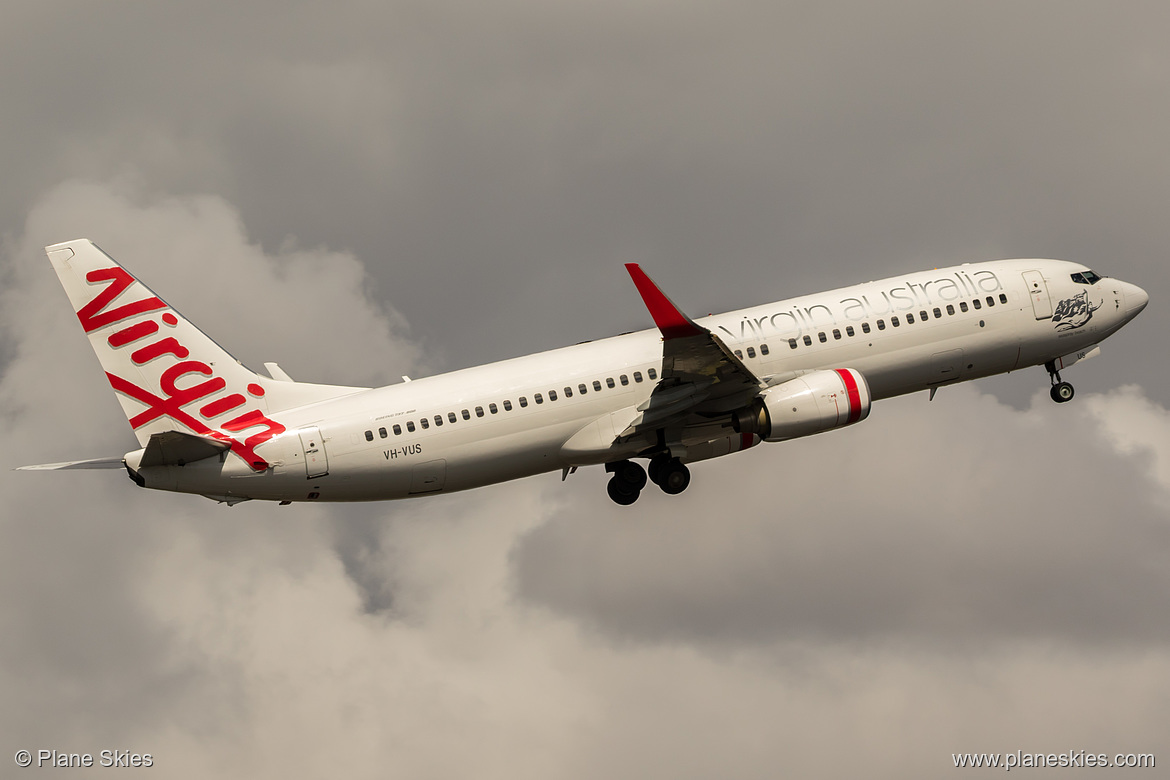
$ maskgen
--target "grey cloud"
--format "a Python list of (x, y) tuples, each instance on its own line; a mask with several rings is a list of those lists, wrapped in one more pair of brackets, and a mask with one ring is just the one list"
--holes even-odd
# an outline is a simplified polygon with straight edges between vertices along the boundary
[(584, 470), (562, 485), (554, 475), (428, 501), (358, 507), (220, 507), (201, 499), (140, 491), (119, 473), (0, 474), (0, 672), (4, 747), (97, 748), (106, 742), (153, 751), (167, 776), (347, 776), (612, 777), (939, 776), (956, 750), (1164, 749), (1167, 696), (1165, 370), (1162, 354), (1167, 138), (1165, 13), (1161, 4), (1069, 8), (1060, 3), (753, 5), (591, 3), (110, 6), (9, 3), (0, 37), (1, 139), (0, 431), (7, 465), (116, 454), (134, 443), (39, 248), (87, 233), (251, 366), (274, 359), (300, 379), (370, 383), (505, 357), (650, 325), (619, 263), (639, 260), (686, 310), (700, 314), (952, 262), (1037, 254), (1079, 260), (1148, 288), (1152, 305), (1093, 361), (1070, 370), (1079, 398), (1068, 408), (1030, 402), (1047, 380), (1039, 369), (924, 398), (881, 403), (859, 428), (696, 466), (694, 486), (680, 501), (647, 494), (631, 512), (607, 504), (599, 470)]
[[(636, 506), (631, 522), (599, 531), (587, 494), (561, 508), (550, 522), (533, 530), (515, 552), (520, 591), (529, 599), (589, 622), (618, 637), (730, 645), (781, 640), (841, 643), (906, 642), (968, 647), (1025, 641), (1059, 642), (1082, 646), (1165, 646), (1170, 636), (1161, 615), (1167, 608), (1170, 530), (1165, 511), (1168, 481), (1153, 481), (1141, 456), (1121, 457), (1108, 441), (1146, 429), (1166, 415), (1125, 395), (1086, 399), (1079, 412), (1057, 407), (1038, 395), (1030, 409), (1021, 413), (963, 386), (943, 393), (929, 406), (924, 396), (885, 402), (859, 428), (780, 445), (693, 467), (695, 479), (683, 514), (676, 503), (656, 494)], [(1092, 408), (1133, 407), (1117, 434), (1095, 423)]]
[[(365, 268), (352, 255), (285, 245), (271, 258), (245, 235), (236, 210), (217, 196), (158, 199), (148, 205), (135, 202), (137, 188), (129, 183), (109, 186), (71, 180), (52, 190), (29, 215), (27, 239), (14, 254), (24, 262), (38, 261), (39, 245), (69, 238), (100, 236), (103, 249), (138, 274), (148, 285), (247, 364), (261, 370), (263, 362), (275, 360), (299, 380), (339, 384), (387, 384), (423, 364), (417, 347), (405, 339), (406, 323), (391, 307), (368, 298)], [(47, 261), (38, 263), (39, 275), (53, 279)], [(338, 340), (347, 342), (347, 349), (338, 349)]]
[[(493, 5), (312, 8), (213, 6), (151, 10), (133, 19), (81, 6), (66, 25), (48, 7), (25, 13), (26, 29), (10, 28), (4, 72), (14, 74), (51, 29), (55, 53), (24, 79), (8, 78), (0, 100), (39, 108), (11, 126), (8, 197), (43, 192), (65, 177), (138, 173), (165, 191), (222, 193), (238, 206), (252, 233), (269, 248), (294, 235), (305, 245), (351, 249), (366, 261), (380, 296), (402, 310), (430, 349), (452, 367), (565, 344), (646, 324), (619, 262), (645, 261), (694, 312), (718, 310), (922, 267), (1005, 256), (1054, 255), (1080, 260), (1153, 287), (1162, 281), (1164, 173), (1157, 162), (1170, 115), (1165, 108), (1160, 5), (1082, 9), (1071, 15), (1050, 4), (758, 6), (556, 6), (519, 2)], [(1129, 354), (1153, 351), (1153, 326), (1133, 336)], [(1155, 368), (1141, 365), (1133, 378), (1158, 394)], [(499, 339), (497, 333), (523, 335), (523, 346)], [(19, 215), (21, 200), (0, 211)]]

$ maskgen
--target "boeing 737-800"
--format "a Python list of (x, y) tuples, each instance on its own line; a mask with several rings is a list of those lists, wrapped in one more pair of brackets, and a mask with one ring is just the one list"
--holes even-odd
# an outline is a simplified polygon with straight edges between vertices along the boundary
[(140, 487), (197, 494), (230, 504), (251, 499), (279, 501), (370, 501), (447, 493), (543, 473), (604, 464), (611, 499), (632, 505), (649, 479), (668, 494), (679, 494), (690, 484), (689, 464), (743, 450), (762, 442), (785, 441), (861, 422), (876, 400), (984, 377), (1031, 366), (1047, 367), (1053, 400), (1066, 403), (1074, 394), (1059, 372), (1100, 352), (1099, 344), (1144, 310), (1149, 296), (1134, 284), (1099, 276), (1084, 265), (1056, 260), (1001, 260), (930, 270), (694, 320), (682, 313), (636, 264), (626, 266), (655, 324), (655, 328), (375, 389), (295, 382), (274, 363), (266, 363), (267, 377), (246, 368), (90, 241), (77, 240), (45, 248), (142, 448), (121, 457), (23, 467), (27, 469), (123, 468)]

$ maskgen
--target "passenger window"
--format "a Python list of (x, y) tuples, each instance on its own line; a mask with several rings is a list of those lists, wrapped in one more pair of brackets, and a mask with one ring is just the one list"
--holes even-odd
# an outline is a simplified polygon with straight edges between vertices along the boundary
[(600, 392), (602, 388), (600, 381), (596, 380), (594, 380), (592, 384), (595, 391)]
[(477, 417), (482, 418), (484, 415), (484, 410), (482, 406), (475, 406), (475, 413)]
[(650, 380), (657, 380), (657, 372), (655, 368), (648, 368), (647, 375)]
[(1006, 304), (1008, 301), (1006, 294), (1001, 293), (999, 296), (1000, 303)]
[(368, 442), (372, 442), (374, 437), (372, 430), (365, 430), (365, 438)]
[[(536, 404), (543, 404), (543, 398), (542, 394), (538, 392), (534, 394), (534, 400)], [(522, 400), (522, 406), (524, 405)]]
[(978, 310), (982, 308), (982, 302), (977, 298), (972, 300), (972, 305), (974, 309)]
[(808, 334), (803, 337), (804, 344), (807, 346), (811, 346), (812, 342), (811, 338)]
[(988, 306), (991, 307), (995, 305), (994, 297), (990, 296), (989, 295), (986, 299), (987, 303)]
[(572, 397), (573, 393), (572, 389), (569, 385), (563, 388), (565, 397), (568, 398)]
[(891, 327), (899, 327), (900, 325), (899, 318), (896, 316), (891, 316)]
[(961, 301), (959, 306), (962, 313), (967, 313), (969, 308), (967, 302)]
[(927, 311), (923, 310), (919, 312), (920, 316), (920, 320), (922, 321), (926, 321), (929, 319)]
[(886, 326), (885, 327), (885, 323), (883, 319), (877, 319), (876, 323), (878, 330), (884, 330)]
[(429, 422), (427, 418), (424, 417), (419, 420), (421, 426), (424, 430), (429, 428)]
[(406, 430), (411, 433), (415, 432), (415, 423), (412, 421), (407, 421), (406, 426)]
[(578, 390), (579, 394), (583, 395), (587, 393), (587, 386), (583, 383), (578, 384)]
[(453, 423), (457, 422), (457, 417), (454, 411), (448, 413), (448, 418), (449, 422)]
[(380, 438), (388, 438), (388, 433), (386, 427), (380, 427), (378, 430)]
[(502, 405), (505, 411), (512, 411), (512, 404), (510, 400), (504, 400)]
[(549, 390), (549, 401), (554, 401), (558, 399), (557, 391), (553, 390)]
[(740, 359), (743, 359), (744, 356), (741, 350), (736, 349), (734, 352), (735, 356)]
[(748, 347), (747, 350), (747, 356), (750, 358), (754, 358), (757, 356), (756, 355), (754, 347)]
[(823, 343), (827, 342), (827, 336), (825, 332), (819, 332), (818, 334), (818, 338), (821, 343)]
[(834, 339), (838, 340), (842, 338), (841, 332), (839, 329), (835, 329), (832, 331)]
[(847, 326), (846, 329), (846, 335), (850, 337), (852, 337), (855, 335), (855, 331), (853, 327), (854, 326)]
[(933, 310), (933, 314), (935, 318), (939, 318), (943, 315), (941, 315), (941, 311), (939, 308), (935, 307)]
[(434, 416), (434, 420), (436, 427), (440, 427), (444, 424), (443, 421), (442, 416), (438, 414)]
[(621, 385), (626, 386), (630, 383), (627, 375), (622, 374), (619, 378)]
[(953, 305), (948, 304), (946, 308), (948, 316), (949, 315), (954, 315), (955, 313), (955, 309)]
[(794, 338), (790, 338), (788, 341), (790, 348), (794, 350), (798, 348), (798, 341)]
[[(761, 355), (769, 355), (769, 346), (765, 343), (760, 345), (760, 351)], [(652, 380), (655, 377), (651, 376)], [(650, 370), (653, 371), (653, 369)]]
[(606, 384), (608, 388), (613, 389), (615, 386), (615, 380), (611, 377), (606, 377)]
[(394, 435), (398, 436), (402, 434), (402, 430), (401, 425), (397, 424), (393, 424), (393, 429), (392, 427)]
[[(905, 316), (906, 324), (914, 324), (915, 321), (913, 313), (908, 312)], [(897, 325), (896, 320), (894, 323), (896, 327)]]
[(526, 396), (522, 396), (518, 399), (520, 407), (525, 408), (528, 406), (528, 402)]
[(867, 334), (871, 332), (871, 325), (867, 321), (862, 323), (862, 331)]
[[(497, 405), (493, 402), (494, 403), (489, 403), (489, 412), (494, 415), (498, 413)], [(510, 410), (510, 402), (505, 401), (506, 409)]]

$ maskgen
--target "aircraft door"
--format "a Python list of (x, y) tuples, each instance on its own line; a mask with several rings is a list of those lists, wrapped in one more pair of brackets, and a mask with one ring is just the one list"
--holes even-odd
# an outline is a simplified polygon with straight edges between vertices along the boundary
[(327, 475), (329, 470), (327, 456), (319, 428), (313, 427), (300, 430), (299, 435), (305, 457), (306, 473), (307, 480)]
[(441, 458), (416, 465), (413, 469), (411, 480), (410, 493), (415, 494), (439, 491), (445, 486), (446, 466), (446, 461)]
[(1023, 277), (1026, 283), (1036, 319), (1038, 320), (1051, 319), (1053, 312), (1050, 295), (1041, 272), (1033, 270), (1023, 272)]

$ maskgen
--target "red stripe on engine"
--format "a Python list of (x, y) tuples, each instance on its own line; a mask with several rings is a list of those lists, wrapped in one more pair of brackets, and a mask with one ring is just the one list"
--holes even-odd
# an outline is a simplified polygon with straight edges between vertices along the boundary
[(848, 420), (846, 424), (852, 424), (858, 421), (861, 415), (861, 401), (859, 389), (856, 380), (850, 371), (845, 369), (835, 369), (836, 373), (840, 376), (845, 386), (847, 392), (850, 407)]
[(749, 448), (754, 445), (754, 434), (748, 433), (742, 433), (741, 438), (740, 451), (744, 450)]

